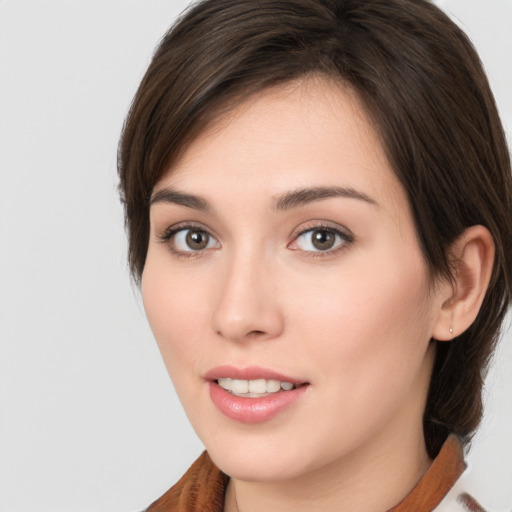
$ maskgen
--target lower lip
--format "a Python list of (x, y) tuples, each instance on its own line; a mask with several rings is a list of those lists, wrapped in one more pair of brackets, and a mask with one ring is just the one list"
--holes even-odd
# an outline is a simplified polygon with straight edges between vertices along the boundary
[(215, 382), (210, 381), (209, 384), (210, 397), (215, 405), (225, 416), (238, 422), (251, 424), (264, 422), (271, 419), (299, 400), (309, 386), (310, 385), (302, 385), (292, 390), (279, 392), (258, 398), (251, 398), (236, 396), (225, 390)]

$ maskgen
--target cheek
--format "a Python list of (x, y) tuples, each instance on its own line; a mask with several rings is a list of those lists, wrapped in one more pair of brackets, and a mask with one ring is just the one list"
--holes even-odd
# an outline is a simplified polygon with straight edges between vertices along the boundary
[(175, 272), (163, 263), (158, 265), (157, 257), (153, 258), (148, 254), (147, 260), (142, 279), (142, 295), (146, 315), (168, 371), (174, 382), (179, 387), (180, 375), (186, 367), (200, 360), (204, 343), (204, 324), (208, 302), (205, 298), (204, 280), (195, 280), (192, 286), (184, 272)]
[[(296, 311), (292, 337), (296, 340), (294, 353), (298, 360), (307, 361), (318, 394), (317, 409), (310, 418), (324, 417), (325, 435), (333, 439), (350, 439), (357, 443), (361, 436), (370, 431), (374, 433), (394, 417), (404, 417), (399, 411), (408, 409), (421, 418), (422, 402), (430, 379), (431, 359), (428, 355), (431, 319), (428, 282), (418, 278), (425, 274), (422, 264), (411, 263), (396, 268), (381, 261), (372, 265), (351, 266), (351, 273), (342, 272), (334, 279), (317, 280), (314, 288), (309, 285), (309, 295), (305, 295), (307, 286), (290, 295), (308, 297), (306, 302), (296, 298)], [(325, 403), (329, 404), (330, 415), (325, 414)], [(314, 448), (319, 451), (325, 449), (323, 445)], [(316, 428), (305, 424), (303, 428)]]
[(378, 260), (366, 261), (363, 257), (356, 262), (351, 261), (337, 273), (328, 274), (323, 278), (317, 275), (314, 283), (305, 283), (289, 295), (295, 299), (296, 312), (293, 324), (295, 332), (307, 344), (310, 357), (321, 357), (330, 370), (325, 375), (346, 375), (355, 380), (361, 379), (362, 386), (371, 381), (370, 375), (377, 375), (384, 380), (389, 373), (402, 374), (421, 364), (430, 339), (432, 320), (429, 299), (429, 286), (421, 256), (412, 257), (406, 262), (397, 264), (393, 254), (388, 257), (384, 254)]

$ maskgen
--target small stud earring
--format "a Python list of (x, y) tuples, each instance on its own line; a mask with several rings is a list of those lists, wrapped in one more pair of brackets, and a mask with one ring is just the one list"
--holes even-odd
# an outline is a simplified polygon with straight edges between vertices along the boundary
[(450, 334), (454, 335), (453, 334), (453, 329), (451, 326), (449, 330)]

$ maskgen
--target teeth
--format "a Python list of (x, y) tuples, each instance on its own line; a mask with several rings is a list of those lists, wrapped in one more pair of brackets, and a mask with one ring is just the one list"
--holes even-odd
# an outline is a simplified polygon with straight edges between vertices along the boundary
[(236, 395), (244, 395), (250, 397), (254, 397), (265, 396), (266, 394), (279, 392), (280, 390), (289, 391), (295, 388), (295, 385), (289, 382), (282, 382), (272, 379), (268, 380), (264, 379), (246, 380), (226, 378), (219, 378), (217, 381), (222, 388)]
[(267, 388), (265, 379), (257, 379), (259, 380), (254, 380), (248, 381), (248, 391), (251, 393), (265, 393), (267, 392)]
[(281, 385), (280, 381), (276, 380), (268, 380), (266, 384), (266, 388), (267, 392), (276, 392), (280, 390), (281, 386)]
[(218, 381), (219, 386), (220, 386), (224, 389), (230, 391), (232, 390), (232, 379), (228, 378), (219, 378)]
[(233, 379), (232, 382), (231, 387), (232, 385), (231, 391), (235, 394), (244, 394), (248, 393), (249, 389), (249, 381), (245, 380), (243, 380)]

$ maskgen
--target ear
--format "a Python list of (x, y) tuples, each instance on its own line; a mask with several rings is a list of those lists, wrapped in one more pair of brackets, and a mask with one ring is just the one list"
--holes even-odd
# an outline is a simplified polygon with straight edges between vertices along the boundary
[(453, 282), (447, 286), (440, 287), (445, 291), (441, 301), (438, 317), (434, 327), (432, 337), (440, 341), (448, 341), (461, 334), (468, 329), (476, 318), (481, 306), (489, 284), (493, 267), (495, 250), (493, 238), (488, 229), (479, 225), (468, 228), (454, 243), (449, 251), (453, 269)]

